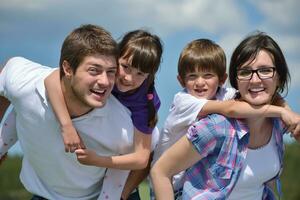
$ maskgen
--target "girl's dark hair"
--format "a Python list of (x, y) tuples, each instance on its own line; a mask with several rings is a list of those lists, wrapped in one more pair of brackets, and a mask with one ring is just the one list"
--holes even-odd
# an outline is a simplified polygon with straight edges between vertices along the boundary
[(158, 119), (157, 112), (153, 102), (154, 95), (153, 97), (154, 87), (154, 80), (151, 85), (149, 87), (147, 97), (148, 113), (148, 126), (152, 128), (154, 128), (157, 123)]
[(163, 49), (161, 41), (159, 37), (144, 30), (135, 30), (125, 34), (125, 35), (119, 44), (120, 53), (119, 57), (122, 57), (126, 59), (131, 60), (131, 67), (136, 68), (145, 73), (149, 73), (147, 80), (148, 80), (147, 86), (148, 86), (147, 98), (148, 104), (148, 125), (153, 128), (157, 122), (157, 112), (153, 103), (154, 81), (156, 72), (158, 71), (161, 60)]
[(232, 55), (229, 68), (229, 79), (232, 86), (237, 90), (237, 71), (241, 66), (247, 62), (253, 61), (261, 50), (267, 51), (270, 54), (276, 69), (276, 73), (278, 74), (279, 78), (279, 85), (277, 89), (276, 93), (283, 93), (284, 91), (288, 92), (288, 85), (290, 81), (290, 75), (286, 61), (284, 56), (278, 44), (269, 36), (265, 33), (257, 31), (253, 34), (247, 37), (237, 46)]

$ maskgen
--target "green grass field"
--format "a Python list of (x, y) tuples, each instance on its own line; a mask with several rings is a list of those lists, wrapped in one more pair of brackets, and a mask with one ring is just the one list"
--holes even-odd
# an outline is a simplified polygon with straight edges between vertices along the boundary
[[(0, 200), (21, 200), (30, 199), (31, 195), (25, 190), (19, 180), (19, 174), (21, 163), (20, 157), (9, 157), (0, 167)], [(300, 200), (300, 173), (298, 170), (300, 166), (300, 144), (294, 144), (292, 145), (287, 145), (285, 157), (284, 170), (280, 180), (282, 180), (283, 200)], [(140, 192), (142, 200), (149, 200), (149, 190), (147, 182), (143, 182), (140, 186)]]

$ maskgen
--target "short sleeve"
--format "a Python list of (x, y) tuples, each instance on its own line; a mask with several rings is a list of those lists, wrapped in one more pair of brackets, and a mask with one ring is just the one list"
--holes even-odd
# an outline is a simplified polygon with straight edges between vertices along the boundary
[(210, 118), (209, 116), (207, 117), (202, 119), (195, 123), (189, 128), (187, 133), (186, 135), (188, 139), (193, 145), (200, 155), (201, 157), (205, 157), (211, 153), (215, 148), (217, 143), (217, 139), (218, 139), (214, 123)]
[(200, 99), (193, 96), (187, 93), (182, 91), (182, 92), (177, 93), (174, 98), (173, 103), (170, 109), (170, 113), (165, 123), (166, 128), (167, 128), (172, 132), (180, 132), (184, 126), (185, 128), (195, 122), (197, 118), (203, 107), (208, 100), (204, 99)]

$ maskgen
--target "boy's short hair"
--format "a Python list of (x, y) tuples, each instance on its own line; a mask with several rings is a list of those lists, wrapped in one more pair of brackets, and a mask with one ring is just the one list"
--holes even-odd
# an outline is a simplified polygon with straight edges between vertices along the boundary
[(65, 39), (62, 46), (59, 67), (60, 65), (60, 75), (62, 78), (65, 74), (62, 67), (63, 61), (67, 61), (72, 69), (75, 74), (78, 67), (85, 57), (95, 55), (114, 56), (117, 60), (119, 53), (118, 46), (116, 42), (112, 37), (110, 33), (103, 28), (99, 26), (88, 24), (79, 27), (73, 30)]
[(221, 47), (214, 42), (208, 39), (197, 39), (187, 44), (181, 53), (179, 58), (178, 65), (178, 73), (181, 79), (184, 80), (187, 73), (191, 72), (200, 71), (208, 71), (216, 73), (221, 80), (226, 72), (226, 57), (225, 53)]

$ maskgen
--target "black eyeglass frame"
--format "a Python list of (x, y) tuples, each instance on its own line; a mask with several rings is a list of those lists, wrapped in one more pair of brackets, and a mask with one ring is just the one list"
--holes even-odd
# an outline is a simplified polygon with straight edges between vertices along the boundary
[[(262, 68), (259, 68), (254, 70), (250, 69), (246, 69), (242, 68), (237, 70), (237, 79), (241, 81), (248, 81), (252, 79), (254, 73), (256, 73), (256, 75), (257, 75), (259, 79), (264, 80), (268, 79), (273, 78), (276, 71), (276, 68), (274, 67), (266, 67)], [(260, 70), (264, 70), (266, 69), (272, 69), (272, 76), (264, 77), (260, 77), (259, 72)], [(243, 70), (246, 70), (251, 71), (251, 75), (249, 77), (239, 78), (238, 72)]]

